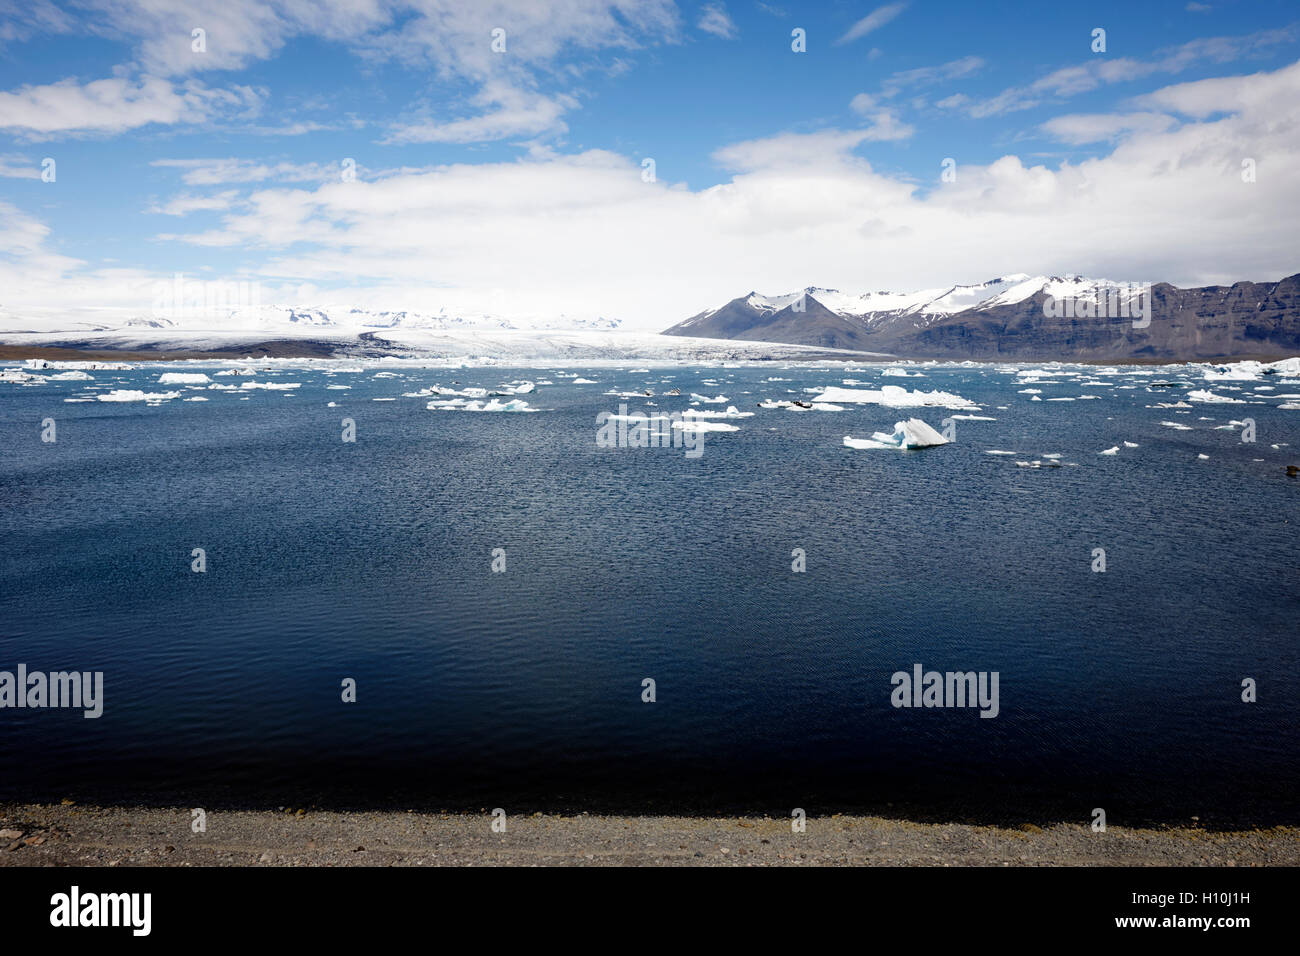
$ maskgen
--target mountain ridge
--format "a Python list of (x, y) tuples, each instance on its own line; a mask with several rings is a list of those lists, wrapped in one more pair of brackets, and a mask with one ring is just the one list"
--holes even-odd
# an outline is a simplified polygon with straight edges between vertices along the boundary
[(975, 360), (1191, 360), (1300, 353), (1300, 273), (1272, 282), (1239, 281), (1229, 286), (1179, 288), (1168, 283), (1136, 284), (1072, 275), (1038, 276), (1016, 273), (972, 285), (955, 285), (910, 293), (874, 292), (856, 296), (815, 286), (780, 296), (765, 296), (753, 292), (679, 322), (663, 334), (777, 342), (896, 354), (899, 358)]

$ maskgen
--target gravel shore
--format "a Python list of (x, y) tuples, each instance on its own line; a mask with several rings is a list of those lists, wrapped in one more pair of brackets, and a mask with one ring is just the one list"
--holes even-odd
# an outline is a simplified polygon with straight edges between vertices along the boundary
[(190, 810), (182, 808), (105, 808), (64, 805), (0, 804), (0, 866), (148, 866), (631, 865), (808, 865), (1019, 866), (1026, 865), (1199, 866), (1300, 865), (1300, 829), (1288, 827), (1241, 832), (1214, 832), (1195, 828), (1137, 829), (1114, 827), (1096, 834), (1085, 823), (1011, 828), (957, 824), (924, 824), (873, 817), (838, 815), (807, 820), (805, 833), (793, 833), (790, 820), (759, 817), (561, 816), (539, 814), (506, 818), (506, 832), (493, 832), (491, 815), (396, 812), (339, 812), (286, 808), (282, 811), (213, 811), (206, 814), (206, 833), (192, 832)]

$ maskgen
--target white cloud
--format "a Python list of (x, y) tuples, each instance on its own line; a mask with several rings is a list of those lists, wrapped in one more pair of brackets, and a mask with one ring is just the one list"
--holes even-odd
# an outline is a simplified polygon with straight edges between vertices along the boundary
[(878, 8), (853, 24), (847, 32), (835, 41), (835, 45), (843, 45), (854, 41), (878, 29), (894, 19), (906, 8), (907, 4), (903, 2), (889, 4)]
[(1176, 124), (1176, 120), (1167, 114), (1152, 112), (1134, 112), (1119, 114), (1072, 114), (1052, 119), (1042, 125), (1045, 132), (1065, 142), (1078, 145), (1113, 140), (1133, 131), (1161, 132)]
[(702, 9), (697, 24), (698, 29), (724, 39), (732, 39), (738, 35), (738, 29), (722, 3), (707, 3)]
[[(635, 159), (596, 149), (572, 155), (537, 147), (517, 161), (443, 166), (367, 178), (254, 188), (234, 200), (215, 226), (174, 236), (198, 249), (238, 250), (271, 289), (309, 287), (320, 304), (463, 311), (491, 309), (516, 317), (617, 315), (642, 328), (660, 328), (752, 289), (776, 293), (815, 284), (850, 290), (922, 288), (949, 281), (975, 281), (1010, 272), (1091, 274), (1138, 281), (1166, 280), (1185, 285), (1273, 278), (1295, 272), (1300, 223), (1278, 211), (1300, 208), (1300, 69), (1298, 63), (1273, 72), (1180, 84), (1153, 92), (1140, 112), (1187, 117), (1174, 126), (1130, 112), (1063, 123), (1061, 134), (1102, 131), (1118, 140), (1105, 154), (1080, 163), (1034, 164), (1012, 154), (983, 166), (960, 164), (953, 183), (918, 183), (879, 171), (871, 128), (782, 135), (725, 146), (714, 157), (730, 173), (722, 184), (696, 191), (672, 182), (645, 183)], [(51, 258), (45, 227), (20, 217), (3, 239), (17, 260), (0, 268), (8, 309), (85, 308), (126, 301), (133, 273), (96, 271)], [(1242, 157), (1257, 159), (1259, 176), (1249, 184), (1240, 177)]]
[(1136, 80), (1157, 74), (1177, 74), (1199, 62), (1227, 63), (1256, 54), (1276, 46), (1293, 42), (1297, 35), (1296, 27), (1291, 26), (1238, 37), (1220, 37), (1200, 39), (1160, 51), (1151, 59), (1095, 57), (1085, 62), (1056, 70), (1025, 86), (1007, 88), (993, 97), (968, 101), (964, 107), (973, 118), (983, 118), (1032, 108), (1042, 103), (1045, 97), (1066, 98), (1094, 90), (1105, 85)]
[(196, 123), (231, 110), (256, 111), (259, 94), (246, 86), (225, 90), (210, 89), (194, 80), (180, 87), (160, 77), (144, 76), (135, 81), (118, 76), (82, 84), (71, 78), (41, 86), (26, 85), (13, 92), (0, 92), (0, 128), (21, 133), (31, 138), (40, 138), (56, 133), (115, 133), (152, 124)]
[[(341, 179), (342, 166), (313, 163), (294, 163), (286, 162), (270, 163), (232, 157), (220, 158), (159, 159), (151, 162), (151, 166), (184, 170), (182, 180), (186, 185), (196, 186), (274, 181), (281, 182), (326, 182)], [(363, 167), (357, 166), (359, 176)]]
[(472, 104), (485, 112), (469, 117), (441, 122), (415, 122), (399, 126), (384, 141), (390, 143), (435, 142), (450, 143), (475, 143), (515, 137), (536, 137), (545, 134), (564, 132), (567, 128), (562, 120), (564, 113), (578, 105), (574, 98), (563, 94), (552, 97), (517, 89), (501, 82), (490, 82), (471, 99)]

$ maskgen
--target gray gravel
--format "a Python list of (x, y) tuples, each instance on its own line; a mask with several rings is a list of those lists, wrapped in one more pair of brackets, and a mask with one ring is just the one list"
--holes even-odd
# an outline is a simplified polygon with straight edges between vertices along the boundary
[(1179, 865), (1242, 866), (1300, 864), (1300, 829), (1290, 827), (1244, 832), (1211, 832), (1194, 828), (1151, 830), (1114, 827), (1096, 834), (1085, 824), (1027, 825), (1019, 829), (952, 824), (921, 824), (875, 817), (835, 816), (808, 819), (805, 833), (793, 833), (786, 819), (532, 815), (506, 818), (506, 833), (492, 832), (490, 814), (436, 814), (409, 812), (330, 812), (305, 810), (208, 812), (205, 833), (193, 833), (188, 808), (129, 808), (0, 804), (0, 866), (90, 865), (103, 866), (590, 865), (833, 865), (1101, 865), (1150, 866)]

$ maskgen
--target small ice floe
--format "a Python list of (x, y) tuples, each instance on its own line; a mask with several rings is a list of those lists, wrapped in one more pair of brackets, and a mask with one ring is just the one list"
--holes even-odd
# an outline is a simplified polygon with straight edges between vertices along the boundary
[(1187, 393), (1188, 400), (1192, 402), (1223, 404), (1245, 404), (1244, 400), (1234, 398), (1226, 396), (1219, 395), (1207, 389), (1201, 390), (1193, 390)]
[(1100, 455), (1106, 455), (1110, 456), (1117, 455), (1119, 450), (1119, 446), (1115, 446), (1097, 453)]
[(846, 410), (843, 406), (822, 402), (814, 402), (812, 405), (812, 410), (818, 411), (839, 412)]
[(396, 399), (392, 397), (374, 397), (371, 401), (380, 402), (389, 402), (396, 401)]
[(710, 404), (720, 404), (729, 400), (725, 395), (721, 395), (712, 398), (695, 393), (691, 393), (691, 399), (698, 402)]
[(116, 389), (96, 396), (100, 402), (134, 402), (138, 401), (153, 402), (159, 402), (171, 400), (180, 397), (181, 393), (174, 391), (151, 393), (147, 393), (141, 390)]
[(1041, 397), (1037, 395), (1033, 396), (1032, 395), (1031, 401), (1042, 401)]
[(712, 421), (687, 420), (673, 422), (672, 427), (683, 431), (702, 432), (734, 432), (739, 430), (738, 426)]
[(1013, 451), (1005, 450), (993, 449), (984, 451), (986, 454), (1002, 456), (1013, 456), (1018, 453)]
[(498, 391), (502, 394), (528, 394), (533, 392), (535, 388), (535, 384), (531, 381), (526, 380), (501, 386)]
[(1125, 448), (1135, 448), (1139, 447), (1139, 444), (1134, 442), (1124, 441), (1123, 444)]
[[(216, 373), (216, 376), (252, 376), (256, 374), (255, 368), (245, 368), (224, 370)], [(352, 371), (348, 369), (337, 369), (334, 371)], [(355, 370), (360, 372), (360, 369)]]
[(1300, 410), (1300, 403), (1294, 402), (1288, 402), (1275, 406), (1279, 409), (1286, 410)]
[(894, 429), (892, 433), (874, 432), (871, 439), (856, 439), (849, 436), (844, 436), (843, 443), (846, 447), (858, 449), (917, 449), (948, 444), (949, 440), (922, 420), (913, 418), (895, 423)]
[(596, 381), (584, 378), (572, 378), (572, 384), (598, 384)]
[(326, 390), (350, 390), (351, 386), (335, 384), (331, 384), (326, 386)]
[(688, 409), (683, 412), (683, 417), (702, 418), (742, 418), (753, 417), (755, 413), (751, 412), (741, 412), (734, 406), (730, 406), (724, 411), (693, 409)]
[(1019, 461), (1015, 463), (1018, 467), (1036, 468), (1059, 468), (1063, 466), (1060, 461), (1053, 459), (1045, 460)]
[(158, 385), (177, 385), (206, 384), (210, 382), (209, 376), (204, 373), (191, 373), (167, 372), (160, 375), (158, 379)]
[(951, 416), (950, 417), (954, 420), (971, 421), (995, 421), (998, 420), (994, 417), (975, 415), (968, 415), (956, 414)]
[(540, 410), (529, 406), (529, 403), (521, 399), (515, 399), (505, 402), (500, 402), (495, 399), (490, 399), (486, 402), (475, 400), (454, 399), (446, 401), (431, 401), (425, 406), (429, 410), (452, 410), (472, 412), (503, 412), (526, 413), (539, 411)]
[(70, 370), (47, 376), (48, 380), (55, 381), (75, 381), (94, 380), (92, 376), (83, 371), (77, 370)]
[(1197, 456), (1199, 460), (1208, 460), (1209, 456), (1205, 454), (1201, 453)]
[(1022, 389), (1017, 392), (1021, 394), (1040, 395), (1042, 390), (1032, 388), (1026, 388)]
[(622, 421), (630, 423), (648, 423), (656, 421), (664, 421), (669, 420), (669, 416), (662, 415), (650, 416), (633, 413), (628, 415), (612, 414), (607, 415), (607, 421)]
[(1166, 409), (1189, 409), (1194, 406), (1182, 401), (1174, 403), (1158, 403), (1147, 407), (1151, 408)]
[(327, 402), (327, 407), (332, 408), (337, 407), (337, 403), (335, 402), (329, 402), (328, 404)]
[(1053, 402), (1072, 402), (1076, 400), (1074, 397), (1055, 397), (1053, 398), (1046, 399), (1046, 401)]
[(933, 406), (960, 409), (978, 409), (978, 405), (956, 394), (939, 391), (910, 391), (900, 386), (884, 385), (878, 390), (828, 387), (812, 400), (819, 403), (846, 404), (875, 404), (890, 407), (900, 408)]
[(250, 381), (240, 384), (240, 390), (254, 390), (258, 389), (267, 390), (276, 390), (278, 391), (296, 389), (301, 387), (301, 383), (285, 383), (263, 382)]
[(32, 383), (43, 384), (46, 380), (45, 376), (33, 374), (29, 373), (17, 368), (5, 368), (0, 370), (0, 382), (9, 383)]
[(891, 367), (882, 370), (880, 374), (887, 377), (924, 377), (922, 373), (918, 372), (908, 372), (905, 368), (897, 367)]
[(1158, 424), (1178, 430), (1192, 430), (1192, 427), (1181, 423), (1169, 421), (1160, 421)]

